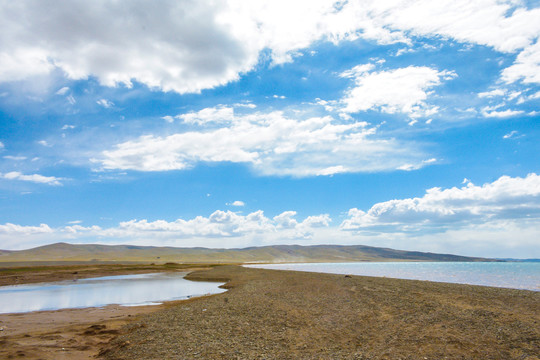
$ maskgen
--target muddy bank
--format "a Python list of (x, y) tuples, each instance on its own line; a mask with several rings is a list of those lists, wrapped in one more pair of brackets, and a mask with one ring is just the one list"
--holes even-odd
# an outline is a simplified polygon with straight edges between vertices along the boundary
[(265, 270), (236, 267), (219, 267), (210, 271), (193, 273), (188, 277), (199, 280), (231, 280), (227, 285), (229, 292), (178, 305), (146, 315), (124, 328), (125, 332), (112, 342), (102, 354), (105, 359), (527, 359), (537, 359), (540, 352), (540, 293), (528, 291), (407, 280)]

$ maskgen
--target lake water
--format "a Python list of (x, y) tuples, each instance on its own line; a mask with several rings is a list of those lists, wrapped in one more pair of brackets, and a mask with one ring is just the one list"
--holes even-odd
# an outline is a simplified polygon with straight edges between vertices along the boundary
[(500, 287), (540, 291), (540, 263), (536, 262), (358, 262), (356, 263), (309, 263), (254, 265), (247, 265), (250, 267), (270, 269), (287, 270), (357, 275), (422, 280)]
[(0, 313), (14, 313), (71, 308), (99, 307), (114, 304), (129, 306), (158, 304), (165, 301), (184, 299), (191, 297), (224, 292), (226, 290), (218, 288), (223, 283), (209, 282), (197, 282), (184, 279), (185, 273), (157, 273), (153, 274), (145, 274), (113, 276), (47, 283), (7, 286), (0, 286)]

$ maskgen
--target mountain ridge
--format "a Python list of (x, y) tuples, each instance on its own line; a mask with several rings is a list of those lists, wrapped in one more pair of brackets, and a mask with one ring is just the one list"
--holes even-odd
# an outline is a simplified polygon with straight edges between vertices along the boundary
[(310, 262), (341, 262), (364, 261), (499, 261), (501, 260), (417, 251), (408, 251), (362, 245), (276, 245), (228, 249), (224, 248), (209, 248), (199, 247), (191, 248), (126, 245), (74, 244), (60, 242), (30, 249), (22, 250), (0, 250), (0, 263), (19, 262), (75, 262), (111, 262), (150, 262), (161, 263), (166, 262), (189, 263), (249, 263)]

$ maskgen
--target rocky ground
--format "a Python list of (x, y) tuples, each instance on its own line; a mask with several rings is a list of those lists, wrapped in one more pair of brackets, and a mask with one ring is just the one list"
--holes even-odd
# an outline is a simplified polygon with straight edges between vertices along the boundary
[(101, 351), (100, 356), (107, 359), (356, 359), (538, 359), (540, 352), (540, 292), (392, 279), (251, 269), (233, 266), (226, 266), (190, 274), (190, 278), (197, 280), (231, 280), (226, 286), (231, 289), (225, 293), (178, 304), (144, 316), (124, 327), (121, 334)]

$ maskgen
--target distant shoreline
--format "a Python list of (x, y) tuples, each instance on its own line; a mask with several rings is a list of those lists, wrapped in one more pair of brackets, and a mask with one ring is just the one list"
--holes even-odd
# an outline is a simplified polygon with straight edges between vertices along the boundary
[(244, 267), (255, 268), (311, 272), (361, 276), (384, 277), (399, 279), (428, 281), (444, 283), (464, 284), (534, 291), (540, 291), (540, 264), (532, 262), (424, 262), (375, 262), (311, 263), (269, 264), (244, 264)]

